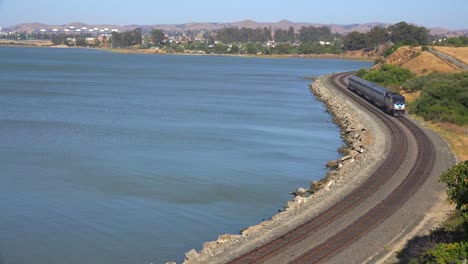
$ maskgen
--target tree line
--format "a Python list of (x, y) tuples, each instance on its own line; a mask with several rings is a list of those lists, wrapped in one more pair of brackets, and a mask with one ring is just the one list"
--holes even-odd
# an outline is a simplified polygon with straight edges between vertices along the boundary
[(418, 27), (405, 22), (401, 22), (396, 24), (392, 25), (387, 28), (381, 27), (374, 27), (369, 32), (363, 33), (354, 31), (343, 37), (343, 49), (347, 50), (374, 49), (378, 45), (390, 41), (398, 45), (427, 45), (429, 42), (429, 30), (424, 27)]
[(233, 27), (220, 29), (213, 34), (209, 34), (213, 39), (226, 44), (233, 43), (265, 42), (273, 40), (276, 42), (291, 42), (297, 40), (305, 42), (331, 41), (340, 35), (332, 33), (330, 28), (325, 26), (320, 27), (308, 26), (309, 27), (302, 26), (297, 33), (293, 27), (286, 29), (272, 29), (267, 27), (254, 29), (242, 27), (244, 28)]
[(120, 33), (118, 32), (112, 32), (111, 43), (111, 47), (114, 48), (120, 48), (127, 47), (136, 46), (140, 47), (142, 43), (142, 32), (140, 28), (133, 29), (135, 30)]

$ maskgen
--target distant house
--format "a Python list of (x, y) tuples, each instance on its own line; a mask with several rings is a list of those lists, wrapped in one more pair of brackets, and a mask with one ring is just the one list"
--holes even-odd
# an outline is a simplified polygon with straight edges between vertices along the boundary
[(268, 47), (275, 48), (276, 46), (276, 45), (275, 41), (267, 41), (265, 45)]
[(86, 37), (85, 40), (86, 44), (90, 44), (92, 45), (96, 44), (96, 39), (93, 37)]

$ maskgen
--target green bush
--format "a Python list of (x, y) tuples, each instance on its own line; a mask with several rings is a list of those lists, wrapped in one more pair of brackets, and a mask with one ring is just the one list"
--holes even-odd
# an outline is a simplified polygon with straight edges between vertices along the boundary
[(462, 263), (467, 260), (468, 254), (468, 242), (462, 242), (456, 243), (450, 243), (446, 244), (444, 243), (436, 245), (434, 249), (430, 249), (426, 251), (422, 258), (422, 263), (438, 263), (442, 264), (447, 263)]
[(447, 184), (447, 194), (450, 200), (456, 204), (456, 208), (460, 211), (461, 215), (465, 218), (465, 221), (468, 221), (468, 160), (466, 160), (454, 166), (446, 172), (440, 176), (440, 180)]
[(361, 77), (369, 81), (385, 86), (390, 86), (399, 87), (408, 80), (414, 78), (414, 74), (407, 69), (402, 68), (394, 65), (388, 64), (383, 64), (380, 68), (364, 72), (358, 72), (362, 75)]
[(468, 124), (468, 72), (452, 74), (444, 74), (436, 73), (421, 77), (405, 82), (404, 89), (412, 91), (415, 90), (421, 90), (422, 92), (420, 97), (414, 102), (412, 109), (416, 114), (420, 115), (427, 120), (430, 120), (442, 122), (448, 122), (460, 125), (464, 125)]
[(359, 69), (355, 74), (357, 76), (361, 78), (365, 77), (364, 76), (368, 71), (367, 69), (363, 68)]

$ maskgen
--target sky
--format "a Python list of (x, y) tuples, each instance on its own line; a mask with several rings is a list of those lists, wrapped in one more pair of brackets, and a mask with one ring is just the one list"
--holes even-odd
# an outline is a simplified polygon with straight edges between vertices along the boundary
[(276, 22), (285, 19), (295, 22), (303, 22), (329, 24), (349, 24), (373, 22), (389, 23), (393, 24), (402, 21), (428, 27), (442, 27), (452, 29), (468, 29), (468, 0), (388, 0), (384, 1), (374, 0), (275, 0), (166, 0), (162, 1), (152, 0), (129, 0), (125, 1), (117, 0), (0, 0), (0, 26), (10, 26), (22, 23), (37, 22), (53, 25), (60, 25), (72, 22), (81, 22), (89, 24), (142, 25), (165, 24), (177, 24), (193, 22), (237, 22), (242, 20), (249, 19), (259, 22)]

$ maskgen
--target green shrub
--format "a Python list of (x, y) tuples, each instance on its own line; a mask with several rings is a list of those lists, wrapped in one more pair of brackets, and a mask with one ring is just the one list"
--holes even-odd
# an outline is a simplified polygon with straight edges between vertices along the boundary
[(414, 78), (414, 74), (407, 69), (399, 67), (394, 65), (388, 64), (384, 64), (378, 69), (371, 70), (366, 72), (362, 77), (367, 80), (384, 86), (388, 86), (395, 85), (399, 86), (406, 82), (409, 79)]
[(440, 180), (447, 184), (447, 194), (450, 200), (456, 204), (456, 208), (460, 211), (461, 215), (465, 218), (465, 221), (468, 221), (468, 159), (454, 166), (446, 172), (440, 176)]
[(434, 73), (429, 75), (406, 81), (403, 86), (405, 90), (413, 91), (418, 90), (422, 91), (421, 96), (415, 101), (413, 111), (427, 120), (430, 120), (442, 122), (448, 122), (460, 125), (464, 125), (468, 124), (468, 72), (452, 74), (446, 74)]
[(457, 243), (439, 244), (438, 243), (434, 249), (430, 249), (426, 251), (422, 258), (422, 263), (438, 263), (442, 264), (447, 263), (463, 263), (467, 259), (468, 255), (468, 242), (462, 242)]
[(355, 75), (361, 78), (365, 77), (364, 76), (368, 71), (367, 69), (363, 68), (362, 68), (356, 72)]

